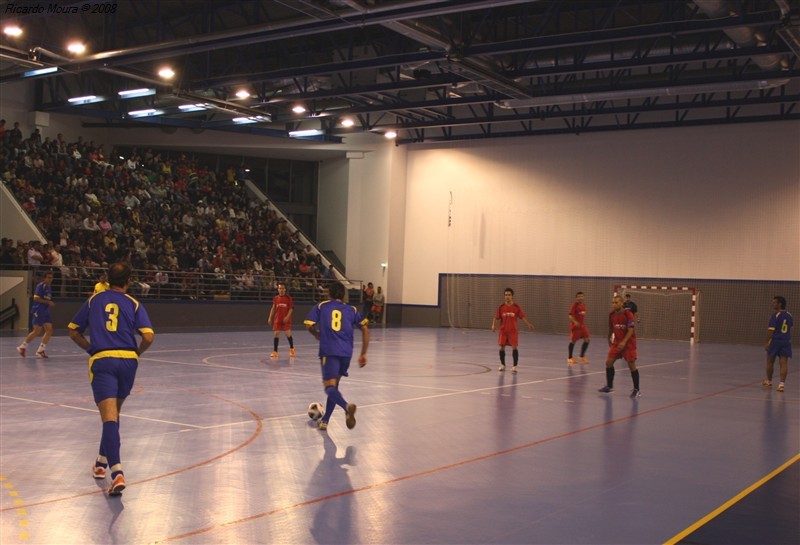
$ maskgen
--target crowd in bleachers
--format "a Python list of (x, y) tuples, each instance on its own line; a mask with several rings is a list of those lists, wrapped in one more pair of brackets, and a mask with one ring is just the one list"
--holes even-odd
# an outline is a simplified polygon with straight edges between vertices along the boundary
[(144, 297), (154, 289), (163, 294), (189, 298), (198, 290), (191, 284), (204, 275), (210, 279), (204, 293), (212, 296), (215, 284), (233, 297), (257, 290), (271, 292), (279, 279), (288, 281), (290, 293), (322, 291), (320, 280), (333, 277), (333, 269), (325, 267), (319, 254), (301, 241), (298, 233), (270, 206), (249, 195), (244, 184), (244, 173), (231, 165), (219, 172), (176, 152), (168, 156), (152, 149), (132, 149), (123, 156), (115, 149), (79, 137), (68, 142), (62, 134), (43, 136), (37, 128), (25, 139), (17, 122), (11, 130), (1, 121), (0, 177), (47, 239), (48, 243), (3, 240), (0, 264), (48, 266), (60, 269), (65, 282), (116, 261), (127, 261), (138, 274), (133, 283)]

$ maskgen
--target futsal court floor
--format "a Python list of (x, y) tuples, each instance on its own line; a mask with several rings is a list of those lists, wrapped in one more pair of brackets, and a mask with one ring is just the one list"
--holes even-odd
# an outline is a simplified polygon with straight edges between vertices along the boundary
[(589, 348), (590, 365), (566, 366), (567, 336), (521, 333), (519, 374), (499, 373), (496, 335), (487, 330), (392, 328), (374, 330), (366, 368), (354, 367), (340, 386), (345, 399), (358, 404), (356, 428), (346, 430), (343, 411), (338, 408), (326, 433), (317, 430), (305, 414), (309, 402), (324, 402), (314, 338), (303, 329), (294, 332), (298, 356), (290, 361), (284, 337), (277, 361), (270, 360), (271, 331), (159, 333), (140, 363), (136, 387), (124, 406), (121, 421), (123, 463), (128, 486), (121, 498), (106, 497), (107, 481), (95, 482), (90, 473), (102, 430), (87, 379), (87, 356), (62, 335), (51, 340), (48, 360), (17, 357), (18, 338), (0, 337), (0, 515), (2, 544), (362, 544), (506, 544), (797, 543), (800, 536), (798, 497), (800, 445), (800, 380), (795, 357), (785, 393), (761, 387), (765, 354), (760, 347), (639, 340), (642, 398), (630, 400), (631, 379), (626, 364), (618, 362), (614, 395), (602, 394), (606, 341), (596, 338)]

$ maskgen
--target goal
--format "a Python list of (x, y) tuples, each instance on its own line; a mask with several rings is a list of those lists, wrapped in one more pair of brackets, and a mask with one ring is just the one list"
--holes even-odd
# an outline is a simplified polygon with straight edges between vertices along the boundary
[(642, 338), (674, 340), (687, 340), (693, 343), (699, 340), (699, 301), (700, 291), (693, 287), (685, 286), (616, 285), (614, 289), (614, 295), (624, 296), (630, 294), (631, 300), (637, 304), (640, 321), (637, 325), (637, 337)]

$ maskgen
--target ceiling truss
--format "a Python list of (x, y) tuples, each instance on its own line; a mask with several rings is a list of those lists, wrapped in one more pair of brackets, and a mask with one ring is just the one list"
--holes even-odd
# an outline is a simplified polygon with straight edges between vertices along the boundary
[[(36, 109), (78, 115), (116, 126), (181, 127), (287, 137), (292, 130), (314, 129), (318, 134), (307, 138), (337, 143), (351, 131), (398, 132), (398, 144), (483, 138), (800, 119), (800, 0), (707, 0), (685, 1), (641, 0), (242, 0), (236, 3), (222, 0), (127, 0), (112, 13), (63, 15), (15, 14), (26, 34), (14, 40), (4, 37), (0, 49), (0, 84), (31, 78), (36, 81)], [(66, 38), (77, 34), (85, 36), (90, 51), (79, 59), (64, 52)], [(118, 91), (138, 87), (154, 89), (153, 95), (123, 100)], [(169, 64), (178, 73), (174, 81), (163, 81), (156, 74), (160, 66)], [(69, 98), (95, 96), (94, 102), (77, 104)], [(348, 129), (340, 124), (346, 117), (356, 122)], [(251, 94), (247, 99), (235, 96), (243, 88)], [(307, 109), (301, 114), (291, 109), (300, 103)], [(154, 112), (139, 118), (130, 112)], [(54, 71), (30, 75), (43, 67)]]

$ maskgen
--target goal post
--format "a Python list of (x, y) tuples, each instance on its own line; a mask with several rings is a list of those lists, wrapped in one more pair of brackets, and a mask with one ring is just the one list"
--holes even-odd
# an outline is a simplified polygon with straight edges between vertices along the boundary
[(630, 294), (631, 300), (637, 304), (640, 317), (642, 323), (637, 325), (637, 337), (676, 340), (688, 340), (693, 343), (699, 340), (699, 300), (700, 290), (690, 286), (629, 285), (619, 284), (614, 286), (614, 295), (624, 296)]

